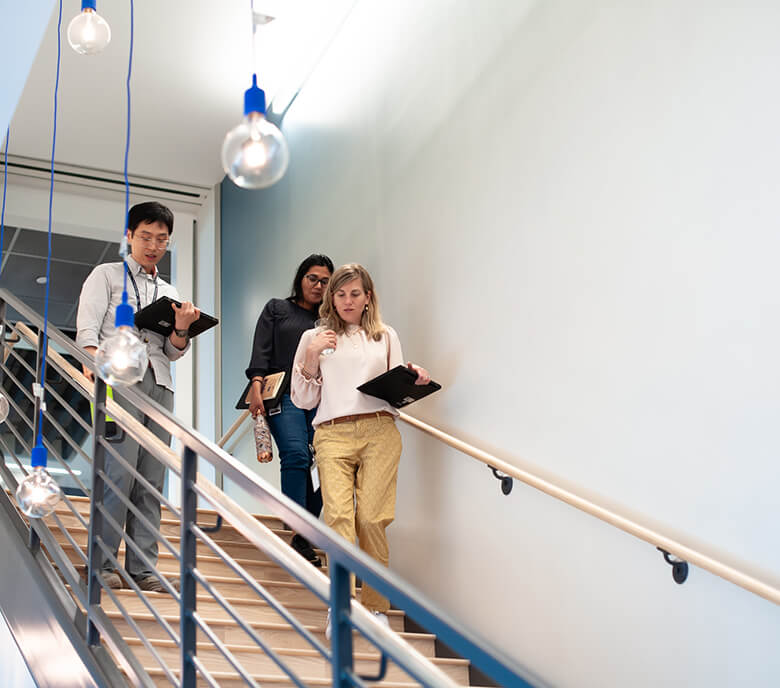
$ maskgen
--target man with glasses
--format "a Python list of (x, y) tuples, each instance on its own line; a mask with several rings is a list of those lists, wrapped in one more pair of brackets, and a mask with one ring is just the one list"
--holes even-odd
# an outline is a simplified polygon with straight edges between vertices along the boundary
[[(145, 202), (133, 206), (128, 212), (127, 239), (130, 253), (124, 261), (98, 265), (85, 280), (79, 300), (76, 343), (94, 356), (101, 341), (115, 332), (114, 317), (126, 283), (129, 302), (137, 311), (165, 295), (179, 302), (178, 290), (160, 278), (157, 265), (165, 254), (173, 228), (173, 212), (158, 202)], [(158, 549), (156, 533), (160, 528), (161, 508), (157, 495), (145, 487), (108, 450), (105, 463), (106, 474), (121, 496), (107, 483), (105, 488), (104, 506), (108, 514), (102, 538), (116, 559), (121, 536), (111, 519), (137, 545), (142, 555), (127, 545), (125, 557), (125, 570), (142, 590), (161, 592), (165, 589), (152, 570), (157, 567)], [(174, 307), (175, 320), (173, 333), (166, 337), (149, 329), (138, 332), (147, 349), (149, 366), (143, 379), (133, 387), (171, 411), (173, 407), (173, 384), (169, 364), (184, 355), (190, 346), (188, 329), (201, 313), (189, 301)], [(119, 455), (159, 493), (163, 490), (165, 470), (162, 463), (126, 434), (121, 441), (113, 445)], [(130, 404), (116, 391), (113, 399), (167, 444), (171, 436)], [(115, 590), (124, 586), (109, 557), (101, 552), (104, 583)], [(93, 380), (93, 372), (84, 366), (84, 375)], [(170, 583), (178, 590), (178, 579), (169, 579)], [(125, 501), (129, 501), (139, 513), (127, 508)], [(155, 530), (144, 525), (147, 520)]]

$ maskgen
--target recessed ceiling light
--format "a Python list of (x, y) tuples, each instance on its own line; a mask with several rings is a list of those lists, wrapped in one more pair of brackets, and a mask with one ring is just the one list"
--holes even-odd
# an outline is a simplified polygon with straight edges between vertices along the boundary
[(47, 277), (45, 276), (40, 276), (35, 279), (35, 280), (37, 284), (43, 285), (47, 283)]

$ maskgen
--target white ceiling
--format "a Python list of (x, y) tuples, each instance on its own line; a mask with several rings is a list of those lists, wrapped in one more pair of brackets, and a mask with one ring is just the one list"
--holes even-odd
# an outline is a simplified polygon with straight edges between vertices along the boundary
[[(250, 0), (135, 0), (131, 135), (129, 174), (197, 186), (212, 186), (223, 178), (219, 154), (224, 134), (239, 122), (243, 114), (243, 92), (251, 83), (252, 53)], [(68, 45), (66, 35), (68, 22), (80, 10), (80, 0), (63, 0), (62, 51), (56, 161), (101, 170), (120, 172), (123, 166), (126, 118), (126, 81), (130, 30), (130, 3), (98, 0), (98, 11), (111, 24), (112, 40), (105, 52), (94, 56), (77, 55)], [(255, 10), (268, 8), (280, 18), (258, 31), (259, 75), (262, 87), (272, 81), (275, 90), (298, 87), (355, 1), (289, 0), (285, 3), (255, 0)], [(53, 96), (56, 62), (57, 3), (12, 120), (9, 154), (46, 160), (50, 157)]]

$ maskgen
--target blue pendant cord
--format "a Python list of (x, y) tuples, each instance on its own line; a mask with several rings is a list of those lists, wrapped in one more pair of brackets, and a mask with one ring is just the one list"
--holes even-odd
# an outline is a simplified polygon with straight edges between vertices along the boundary
[[(54, 96), (53, 126), (48, 213), (48, 234), (44, 320), (40, 384), (45, 390), (48, 338), (47, 332), (49, 305), (52, 246), (52, 223), (54, 180), (54, 164), (56, 145), (58, 98), (61, 58), (62, 0), (59, 0), (59, 7), (57, 29), (57, 57)], [(34, 450), (33, 467), (39, 462), (35, 459), (40, 459), (40, 465), (46, 467), (46, 456), (43, 444), (44, 397), (43, 392), (40, 401), (38, 433)]]
[(2, 255), (4, 244), (4, 220), (6, 204), (7, 178), (7, 163), (8, 149), (10, 134), (10, 128), (8, 126), (5, 139), (4, 160), (4, 176), (3, 185), (2, 208), (0, 212), (0, 274), (2, 271)]
[[(126, 230), (127, 232), (129, 209), (129, 191), (128, 164), (131, 134), (131, 84), (134, 37), (134, 1), (130, 0), (130, 41), (128, 67), (126, 83), (127, 105), (126, 143), (125, 148), (124, 163), (125, 202), (124, 215), (122, 229), (123, 236), (120, 245), (120, 250), (123, 260), (126, 258), (127, 253)], [(124, 277), (123, 282), (122, 304), (128, 304), (127, 283), (128, 269), (123, 270)]]

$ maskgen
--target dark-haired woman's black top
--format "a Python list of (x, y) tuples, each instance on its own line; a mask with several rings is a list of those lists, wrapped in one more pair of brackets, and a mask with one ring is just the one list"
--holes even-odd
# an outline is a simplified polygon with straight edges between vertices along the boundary
[(288, 392), (293, 361), (299, 341), (303, 332), (314, 327), (314, 324), (318, 318), (318, 309), (309, 310), (301, 307), (290, 298), (286, 299), (275, 298), (268, 301), (258, 319), (255, 330), (252, 352), (249, 366), (246, 370), (246, 376), (250, 379), (255, 376), (263, 376), (282, 371), (286, 372), (284, 392)]

